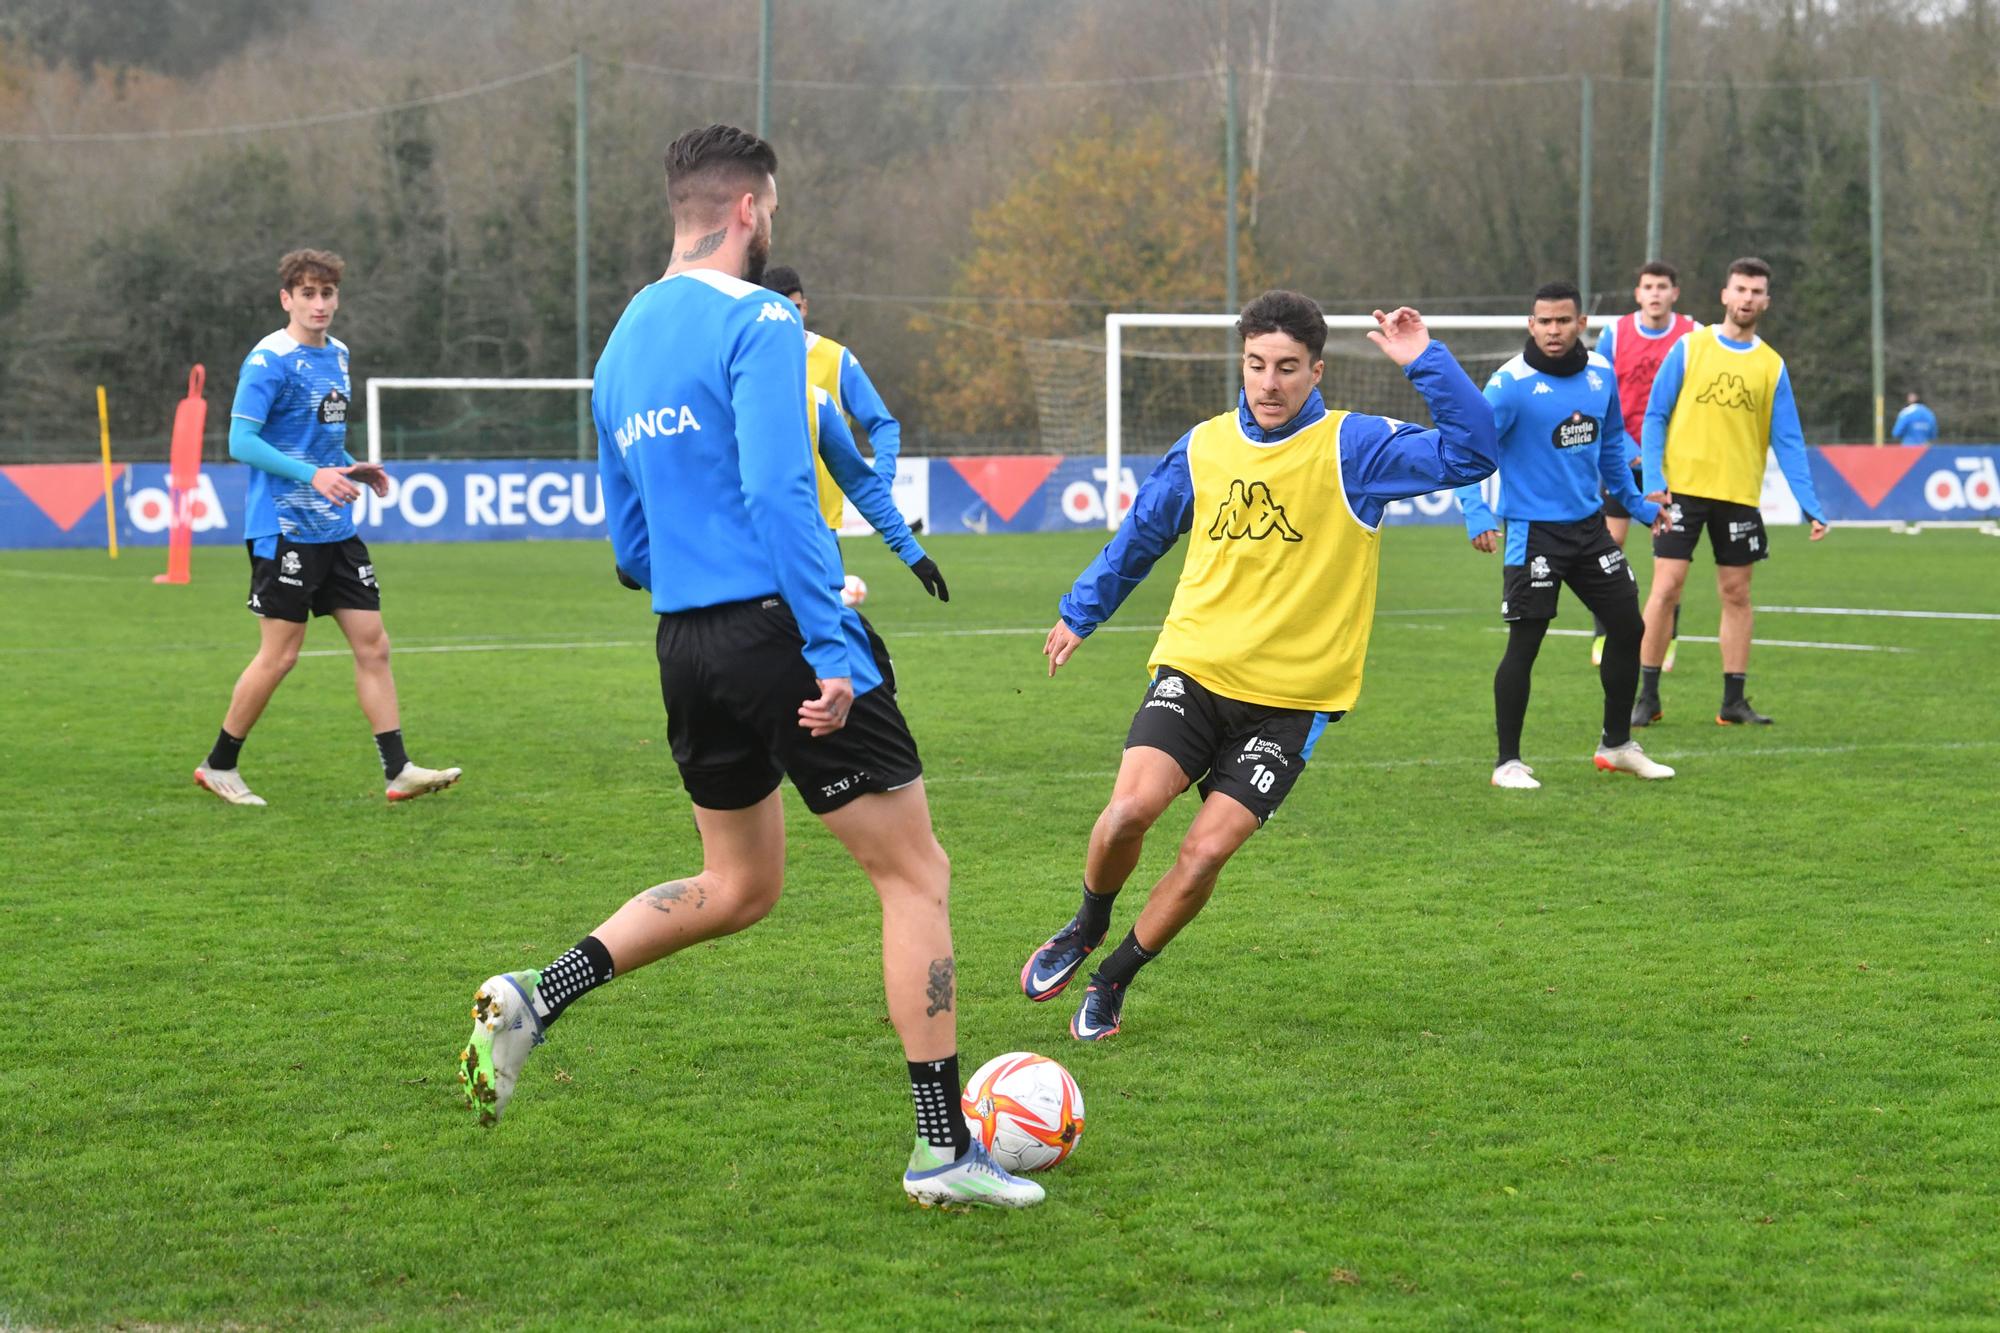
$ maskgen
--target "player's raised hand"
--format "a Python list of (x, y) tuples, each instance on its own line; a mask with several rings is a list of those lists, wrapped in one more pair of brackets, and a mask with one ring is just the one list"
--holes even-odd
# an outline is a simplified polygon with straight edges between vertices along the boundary
[(352, 481), (369, 486), (378, 498), (386, 497), (389, 487), (389, 481), (385, 470), (381, 464), (369, 462), (360, 462), (339, 469)]
[(1387, 314), (1378, 309), (1371, 312), (1379, 327), (1377, 331), (1369, 331), (1366, 336), (1399, 366), (1406, 366), (1416, 359), (1430, 343), (1430, 336), (1419, 312), (1405, 305)]
[(346, 476), (347, 468), (322, 467), (315, 470), (310, 484), (316, 491), (335, 505), (343, 506), (352, 503), (359, 495), (359, 488)]
[(1497, 550), (1497, 530), (1488, 530), (1470, 538), (1471, 545), (1477, 550), (1483, 553), (1492, 554)]
[(826, 678), (817, 680), (821, 692), (818, 698), (803, 702), (799, 707), (800, 726), (807, 728), (813, 737), (828, 735), (844, 726), (853, 703), (854, 693), (851, 678)]
[(1065, 623), (1059, 619), (1049, 633), (1044, 646), (1044, 655), (1049, 659), (1048, 676), (1052, 678), (1058, 667), (1064, 665), (1084, 639), (1071, 631)]

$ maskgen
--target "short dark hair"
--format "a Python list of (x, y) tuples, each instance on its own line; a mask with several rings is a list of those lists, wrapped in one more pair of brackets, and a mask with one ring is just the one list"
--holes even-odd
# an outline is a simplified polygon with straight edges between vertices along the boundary
[(1764, 278), (1769, 284), (1773, 277), (1771, 266), (1760, 258), (1746, 256), (1735, 260), (1729, 265), (1728, 276), (1739, 275)]
[(761, 189), (764, 178), (777, 175), (777, 156), (771, 145), (756, 135), (731, 125), (713, 124), (678, 137), (667, 150), (665, 161), (669, 210), (679, 219), (684, 213), (697, 218), (726, 207), (743, 192)]
[(1642, 264), (1635, 275), (1635, 281), (1646, 276), (1664, 277), (1675, 286), (1679, 285), (1678, 270), (1674, 265), (1663, 260), (1654, 259)]
[(764, 288), (789, 297), (795, 295), (802, 296), (806, 294), (801, 278), (794, 268), (787, 266), (775, 266), (767, 269), (762, 282)]
[(1534, 303), (1568, 301), (1574, 303), (1580, 315), (1582, 311), (1581, 293), (1575, 284), (1567, 280), (1556, 280), (1544, 283), (1536, 289), (1533, 298)]
[(330, 250), (300, 249), (286, 253), (279, 261), (278, 268), (282, 288), (287, 291), (295, 290), (299, 283), (309, 278), (326, 285), (339, 286), (344, 273), (344, 259)]
[(1295, 291), (1276, 289), (1261, 294), (1242, 309), (1235, 327), (1243, 340), (1269, 333), (1282, 332), (1306, 346), (1314, 360), (1321, 359), (1327, 334), (1324, 312), (1312, 298)]

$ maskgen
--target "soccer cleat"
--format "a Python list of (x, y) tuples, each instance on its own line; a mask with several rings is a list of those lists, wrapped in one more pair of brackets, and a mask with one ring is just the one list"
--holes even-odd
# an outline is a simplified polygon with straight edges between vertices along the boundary
[(975, 1138), (966, 1153), (955, 1160), (947, 1160), (925, 1139), (918, 1136), (903, 1178), (903, 1188), (912, 1201), (923, 1207), (970, 1208), (975, 1206), (1021, 1208), (1042, 1202), (1046, 1191), (1037, 1183), (1011, 1174), (998, 1165)]
[(1088, 944), (1084, 943), (1080, 923), (1074, 918), (1030, 956), (1021, 972), (1020, 981), (1023, 992), (1031, 1001), (1044, 1002), (1060, 994), (1070, 981), (1080, 965), (1102, 941), (1102, 934)]
[(1605, 634), (1599, 634), (1593, 637), (1591, 648), (1591, 666), (1601, 666), (1607, 638)]
[(544, 1024), (534, 1011), (532, 997), (542, 975), (534, 970), (491, 976), (477, 991), (472, 1012), (476, 1024), (460, 1057), (460, 1081), (469, 1105), (478, 1112), (481, 1125), (494, 1125), (511, 1098), (527, 1055), (544, 1040)]
[(1498, 765), (1493, 772), (1490, 780), (1492, 786), (1505, 789), (1524, 790), (1540, 789), (1541, 784), (1532, 776), (1533, 770), (1523, 762), (1517, 759)]
[(1670, 640), (1661, 665), (1661, 671), (1669, 673), (1673, 671), (1677, 652), (1678, 641), (1677, 637)]
[(456, 767), (433, 771), (407, 761), (396, 777), (387, 783), (386, 796), (390, 802), (409, 800), (447, 788), (459, 780), (462, 770)]
[(1718, 725), (1771, 725), (1773, 719), (1754, 710), (1745, 698), (1732, 703), (1725, 703), (1717, 714), (1716, 720)]
[(195, 783), (229, 804), (261, 807), (267, 804), (264, 799), (251, 792), (236, 769), (210, 769), (205, 763), (194, 769), (193, 778)]
[(1635, 701), (1630, 718), (1629, 725), (1634, 728), (1642, 728), (1663, 719), (1663, 713), (1659, 698), (1642, 695)]
[(1126, 987), (1104, 982), (1094, 974), (1070, 1023), (1071, 1034), (1076, 1040), (1095, 1041), (1110, 1037), (1120, 1030)]
[(1629, 773), (1646, 780), (1671, 779), (1677, 771), (1646, 756), (1637, 741), (1629, 741), (1618, 747), (1599, 746), (1594, 754), (1595, 767), (1603, 771)]

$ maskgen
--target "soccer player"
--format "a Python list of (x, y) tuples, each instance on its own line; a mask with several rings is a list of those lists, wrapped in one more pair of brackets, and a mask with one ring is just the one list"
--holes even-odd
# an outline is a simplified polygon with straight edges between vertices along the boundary
[(492, 1124), (507, 1107), (528, 1054), (572, 1002), (596, 987), (696, 944), (746, 929), (772, 910), (783, 886), (785, 835), (780, 783), (788, 775), (806, 803), (861, 864), (880, 896), (884, 978), (889, 1014), (906, 1056), (918, 1127), (902, 1188), (921, 1204), (1027, 1206), (1043, 1199), (1041, 1186), (1005, 1173), (968, 1134), (959, 1101), (955, 969), (948, 909), (949, 863), (933, 832), (916, 747), (858, 617), (839, 602), (842, 574), (834, 537), (815, 512), (803, 333), (791, 302), (758, 286), (778, 204), (772, 146), (736, 127), (715, 124), (679, 137), (666, 154), (667, 197), (674, 225), (673, 258), (663, 277), (633, 297), (598, 360), (592, 397), (607, 518), (618, 566), (651, 591), (670, 743), (702, 842), (702, 869), (643, 890), (546, 968), (493, 975), (479, 989), (459, 1077), (483, 1123)]
[[(900, 449), (900, 425), (851, 351), (843, 345), (810, 330), (806, 336), (809, 384), (829, 395), (836, 409), (862, 425), (874, 455), (873, 469), (885, 485), (893, 482)], [(816, 467), (819, 507), (826, 525), (837, 531), (842, 517), (842, 488), (822, 459)], [(808, 317), (808, 302), (801, 278), (794, 268), (778, 265), (762, 277), (763, 285), (795, 302), (802, 322)]]
[(1934, 411), (1922, 402), (1919, 393), (1911, 391), (1907, 394), (1905, 407), (1900, 410), (1894, 421), (1891, 434), (1899, 445), (1928, 445), (1936, 439), (1938, 434), (1938, 422)]
[(1654, 574), (1645, 609), (1646, 632), (1641, 655), (1641, 690), (1631, 718), (1635, 728), (1662, 719), (1658, 676), (1694, 549), (1705, 529), (1710, 539), (1722, 608), (1719, 635), (1724, 677), (1718, 725), (1769, 724), (1772, 719), (1752, 709), (1744, 693), (1752, 634), (1751, 572), (1770, 552), (1759, 504), (1767, 454), (1775, 450), (1781, 470), (1811, 527), (1810, 541), (1819, 542), (1828, 531), (1813, 484), (1789, 374), (1782, 358), (1757, 336), (1756, 327), (1770, 303), (1771, 267), (1759, 258), (1734, 260), (1721, 296), (1723, 321), (1687, 334), (1664, 358), (1649, 398), (1642, 444), (1646, 492), (1668, 495), (1667, 522), (1654, 538)]
[[(1680, 296), (1677, 268), (1666, 261), (1650, 260), (1639, 269), (1633, 296), (1638, 309), (1616, 321), (1600, 338), (1595, 351), (1611, 362), (1617, 378), (1622, 419), (1635, 486), (1642, 484), (1639, 450), (1647, 401), (1660, 363), (1681, 337), (1699, 326), (1698, 322), (1673, 310)], [(1623, 548), (1631, 516), (1607, 488), (1603, 508), (1612, 540)], [(1596, 625), (1592, 648), (1592, 665), (1601, 665), (1607, 629), (1600, 620)], [(1678, 640), (1670, 637), (1662, 665), (1663, 671), (1672, 672)], [(1679, 625), (1676, 609), (1675, 634)]]
[(1624, 513), (1653, 524), (1661, 506), (1641, 496), (1631, 475), (1620, 410), (1619, 385), (1608, 359), (1584, 347), (1580, 292), (1569, 282), (1552, 282), (1535, 291), (1525, 350), (1495, 372), (1484, 390), (1498, 426), (1502, 528), (1475, 484), (1457, 491), (1472, 546), (1488, 555), (1504, 546), (1502, 615), (1510, 637), (1493, 682), (1499, 753), (1490, 784), (1505, 789), (1535, 789), (1541, 785), (1521, 756), (1521, 740), (1534, 662), (1557, 607), (1560, 586), (1566, 582), (1606, 629), (1600, 674), (1604, 697), (1602, 733), (1593, 759), (1597, 768), (1655, 780), (1672, 778), (1675, 770), (1650, 759), (1630, 737), (1629, 719), (1637, 686), (1642, 622), (1634, 577), (1598, 503), (1607, 492)]
[(1436, 429), (1327, 408), (1318, 390), (1327, 325), (1316, 302), (1282, 289), (1253, 299), (1239, 317), (1244, 387), (1233, 410), (1199, 424), (1177, 441), (1140, 487), (1126, 522), (1065, 595), (1044, 647), (1052, 676), (1186, 533), (1191, 541), (1167, 620), (1150, 656), (1151, 680), (1130, 728), (1113, 793), (1090, 835), (1081, 906), (1072, 920), (1031, 954), (1021, 973), (1022, 990), (1037, 1003), (1056, 997), (1106, 935), (1115, 897), (1136, 866), (1146, 833), (1176, 797), (1193, 784), (1203, 800), (1170, 869), (1154, 886), (1132, 929), (1093, 975), (1069, 1028), (1078, 1040), (1099, 1040), (1117, 1032), (1132, 979), (1202, 910), (1225, 863), (1282, 804), (1326, 729), (1356, 702), (1373, 617), (1382, 520), (1388, 502), (1477, 481), (1494, 471), (1494, 418), (1476, 388), (1412, 308), (1374, 314), (1379, 326), (1367, 336), (1415, 383), (1438, 424)]
[(251, 466), (244, 532), (251, 568), (248, 608), (260, 618), (260, 648), (239, 677), (214, 747), (194, 772), (194, 782), (230, 804), (261, 806), (267, 803), (248, 788), (239, 770), (239, 753), (276, 689), (297, 661), (309, 616), (333, 616), (353, 652), (357, 695), (376, 742), (390, 802), (407, 800), (449, 787), (462, 775), (458, 767), (435, 770), (415, 765), (406, 754), (374, 563), (348, 510), (363, 484), (385, 496), (388, 480), (379, 465), (356, 462), (345, 450), (346, 418), (351, 396), (348, 347), (327, 332), (337, 310), (344, 260), (329, 251), (303, 249), (288, 253), (279, 261), (279, 299), (289, 323), (254, 346), (243, 364), (233, 405), (229, 446), (232, 458)]

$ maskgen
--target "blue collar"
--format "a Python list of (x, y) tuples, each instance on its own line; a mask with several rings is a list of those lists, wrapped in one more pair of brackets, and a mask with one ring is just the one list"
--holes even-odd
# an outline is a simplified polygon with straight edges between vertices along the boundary
[(1326, 409), (1320, 391), (1315, 388), (1297, 414), (1288, 422), (1277, 428), (1267, 430), (1258, 423), (1249, 406), (1246, 391), (1240, 389), (1237, 415), (1240, 429), (1250, 440), (1264, 444), (1273, 444), (1284, 441), (1301, 430), (1326, 417)]

